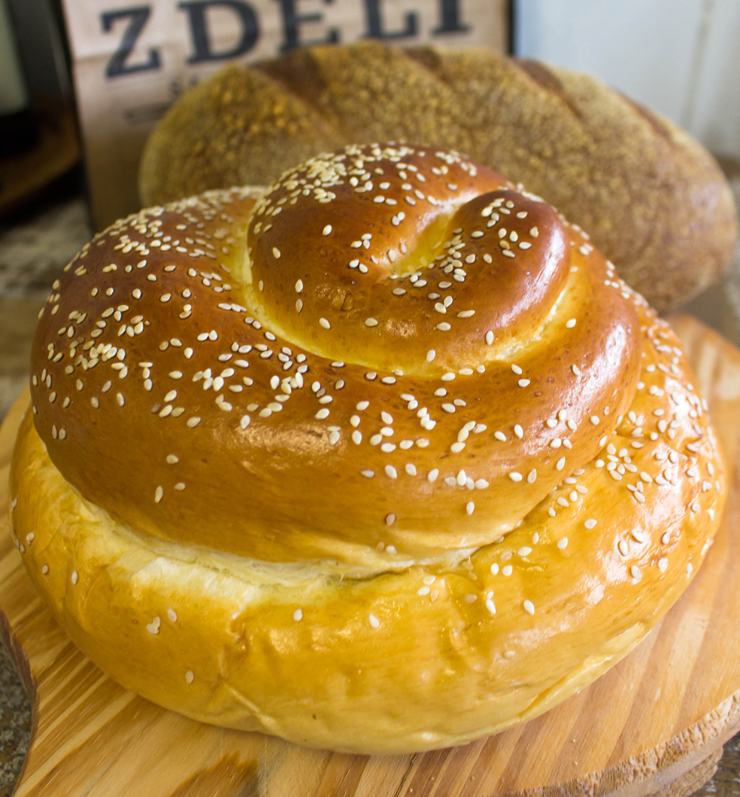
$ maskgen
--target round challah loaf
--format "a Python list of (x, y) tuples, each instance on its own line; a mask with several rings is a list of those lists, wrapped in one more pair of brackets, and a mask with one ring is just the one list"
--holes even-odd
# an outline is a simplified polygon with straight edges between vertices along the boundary
[(486, 49), (445, 50), (389, 48), (374, 40), (343, 46), (316, 46), (293, 51), (279, 58), (246, 67), (231, 65), (186, 93), (156, 126), (143, 153), (140, 170), (140, 196), (146, 205), (179, 199), (205, 190), (247, 184), (264, 186), (299, 161), (350, 143), (384, 140), (404, 140), (462, 151), (542, 196), (590, 234), (596, 246), (616, 264), (618, 273), (660, 311), (682, 303), (722, 276), (729, 265), (737, 242), (737, 222), (731, 190), (712, 156), (684, 131), (588, 75), (535, 62), (512, 59)]
[(287, 172), (268, 188), (212, 192), (124, 219), (93, 240), (69, 265), (42, 312), (32, 357), (32, 404), (20, 432), (11, 475), (12, 522), (28, 571), (61, 624), (81, 649), (112, 678), (157, 703), (210, 723), (274, 734), (302, 744), (366, 753), (421, 750), (465, 742), (537, 715), (589, 683), (641, 640), (688, 586), (717, 529), (725, 489), (717, 445), (676, 337), (639, 295), (626, 287), (584, 234), (537, 197), (452, 151), (389, 144), (356, 146), (315, 158)]

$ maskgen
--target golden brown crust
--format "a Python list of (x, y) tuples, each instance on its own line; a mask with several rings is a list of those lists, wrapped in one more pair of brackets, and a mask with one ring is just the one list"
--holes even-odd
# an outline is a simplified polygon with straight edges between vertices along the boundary
[(32, 410), (21, 428), (11, 475), (12, 521), (30, 575), (75, 643), (109, 675), (149, 699), (205, 721), (275, 734), (304, 744), (358, 752), (404, 752), (461, 743), (536, 716), (587, 684), (631, 649), (675, 602), (702, 561), (719, 523), (725, 484), (716, 443), (677, 338), (578, 231), (535, 196), (511, 189), (501, 177), (451, 152), (389, 145), (351, 148), (297, 166), (268, 188), (215, 192), (125, 219), (95, 239), (69, 266), (41, 315), (32, 361)]
[(61, 473), (87, 497), (131, 525), (156, 536), (271, 561), (334, 559), (359, 567), (379, 567), (488, 543), (511, 528), (569, 472), (590, 460), (630, 403), (639, 369), (638, 322), (633, 302), (600, 254), (545, 203), (507, 188), (503, 178), (456, 155), (423, 149), (366, 147), (316, 159), (285, 174), (258, 203), (229, 194), (135, 216), (100, 236), (69, 269), (42, 315), (34, 345), (33, 400), (39, 409), (35, 423)]
[(597, 247), (616, 264), (620, 275), (661, 311), (687, 300), (725, 273), (737, 240), (737, 222), (731, 191), (713, 158), (688, 134), (591, 77), (529, 61), (517, 61), (483, 49), (438, 52), (430, 48), (390, 49), (374, 41), (350, 45), (306, 48), (251, 68), (229, 67), (183, 97), (153, 132), (141, 162), (140, 191), (145, 204), (168, 201), (210, 188), (246, 183), (263, 185), (300, 160), (345, 143), (395, 139), (459, 150), (535, 191), (590, 233)]

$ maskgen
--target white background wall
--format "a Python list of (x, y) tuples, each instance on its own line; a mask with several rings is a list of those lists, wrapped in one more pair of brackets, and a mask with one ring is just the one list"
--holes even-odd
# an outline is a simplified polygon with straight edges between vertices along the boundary
[(514, 50), (517, 55), (534, 58), (592, 73), (614, 87), (681, 124), (717, 154), (740, 158), (740, 0), (545, 0), (515, 0)]

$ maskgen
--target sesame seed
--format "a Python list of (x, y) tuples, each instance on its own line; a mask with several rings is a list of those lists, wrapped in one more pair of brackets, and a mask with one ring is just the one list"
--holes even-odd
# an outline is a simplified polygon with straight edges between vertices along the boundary
[(594, 528), (597, 524), (597, 521), (594, 519), (589, 519), (585, 521), (585, 528), (590, 530)]
[(535, 608), (533, 603), (529, 600), (525, 600), (523, 604), (523, 608), (528, 614), (533, 615), (535, 614)]
[(633, 564), (630, 568), (630, 574), (633, 579), (638, 580), (641, 578), (641, 572), (638, 566), (634, 565)]
[(327, 237), (332, 231), (332, 226), (328, 224), (323, 228), (322, 234)]
[(466, 511), (468, 515), (472, 515), (475, 509), (475, 503), (471, 501), (466, 504)]
[(368, 619), (370, 624), (372, 628), (376, 629), (380, 626), (380, 622), (376, 616), (372, 614), (370, 614)]
[(571, 328), (575, 327), (576, 323), (576, 320), (577, 319), (573, 318), (568, 320), (565, 324), (566, 328)]
[(155, 503), (160, 503), (162, 499), (163, 495), (163, 490), (162, 486), (158, 486), (155, 491)]
[(189, 418), (187, 422), (186, 422), (188, 427), (193, 428), (198, 425), (201, 421), (201, 418), (197, 416), (192, 416), (194, 417)]
[(302, 280), (298, 279), (295, 285), (295, 289), (297, 293), (301, 293), (303, 289), (303, 284)]
[(384, 469), (385, 473), (389, 478), (396, 479), (397, 477), (397, 472), (395, 468), (391, 465), (386, 465)]
[(522, 380), (518, 380), (518, 386), (522, 387), (523, 388), (529, 385), (531, 380), (527, 379), (520, 379)]
[(294, 611), (293, 615), (293, 619), (296, 623), (301, 621), (303, 617), (303, 613), (301, 609), (299, 608)]
[(523, 480), (522, 474), (518, 473), (520, 472), (513, 471), (508, 474), (510, 479), (515, 482), (519, 482)]
[(190, 684), (192, 683), (194, 679), (194, 675), (192, 671), (191, 672), (190, 670), (186, 672), (185, 677), (187, 683)]
[(279, 259), (281, 255), (281, 254), (280, 250), (273, 246), (272, 253), (275, 259)]
[(560, 550), (564, 550), (567, 547), (568, 543), (568, 539), (567, 537), (563, 537), (558, 541), (557, 546)]
[(374, 327), (378, 325), (378, 321), (374, 318), (370, 317), (372, 318), (367, 318), (365, 321), (365, 325), (369, 327)]
[(322, 327), (326, 329), (330, 329), (331, 328), (331, 324), (330, 323), (327, 319), (323, 317), (319, 319), (319, 322)]
[(391, 513), (389, 513), (385, 518), (385, 522), (387, 526), (392, 526), (395, 522), (396, 518), (395, 514)]

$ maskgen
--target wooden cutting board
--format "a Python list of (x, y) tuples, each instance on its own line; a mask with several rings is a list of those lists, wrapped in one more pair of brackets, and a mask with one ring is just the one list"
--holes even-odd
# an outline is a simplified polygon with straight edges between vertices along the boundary
[(20, 398), (0, 431), (0, 625), (34, 704), (33, 741), (15, 794), (39, 796), (172, 797), (488, 797), (495, 795), (573, 796), (618, 794), (623, 797), (657, 794), (681, 797), (700, 787), (713, 773), (724, 742), (740, 730), (740, 480), (737, 468), (740, 431), (740, 351), (690, 317), (680, 317), (673, 323), (685, 344), (726, 454), (731, 491), (723, 527), (692, 586), (659, 626), (620, 664), (579, 694), (527, 725), (457, 748), (416, 755), (365, 757), (304, 749), (270, 737), (224, 730), (193, 722), (158, 707), (114, 684), (79, 652), (56, 625), (35, 592), (10, 537), (7, 521), (7, 472), (19, 420), (28, 399)]

